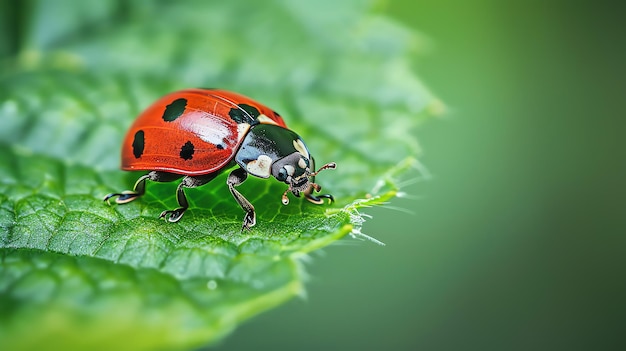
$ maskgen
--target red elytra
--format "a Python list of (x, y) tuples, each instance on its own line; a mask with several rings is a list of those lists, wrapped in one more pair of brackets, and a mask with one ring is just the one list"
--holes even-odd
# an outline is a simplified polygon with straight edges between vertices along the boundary
[[(288, 128), (281, 116), (268, 107), (240, 94), (218, 89), (186, 89), (169, 94), (159, 99), (142, 112), (130, 128), (122, 145), (122, 169), (127, 171), (148, 170), (155, 170), (187, 175), (202, 175), (216, 171), (230, 162), (250, 127), (249, 123), (238, 123), (230, 116), (234, 114), (245, 115), (240, 109), (241, 105), (253, 107), (249, 111), (258, 111), (258, 115), (267, 117), (258, 121), (262, 124), (275, 124), (284, 128)], [(193, 154), (187, 159), (181, 157), (181, 149), (189, 142), (193, 147)], [(142, 140), (138, 140), (138, 135), (142, 135)]]

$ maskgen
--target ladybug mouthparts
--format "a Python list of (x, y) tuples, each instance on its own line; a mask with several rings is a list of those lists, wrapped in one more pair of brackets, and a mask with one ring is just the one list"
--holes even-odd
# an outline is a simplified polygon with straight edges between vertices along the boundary
[[(316, 204), (320, 199), (312, 195), (313, 191), (317, 192), (321, 191), (321, 186), (310, 179), (314, 177), (322, 171), (328, 169), (336, 169), (336, 162), (331, 162), (324, 165), (314, 172), (307, 171), (299, 176), (293, 177), (289, 185), (288, 189), (286, 189), (282, 196), (282, 203), (286, 206), (289, 202), (287, 195), (291, 191), (295, 196), (300, 197), (300, 193), (303, 192), (308, 199)], [(329, 198), (332, 202), (333, 198), (329, 195), (324, 195), (323, 198)]]

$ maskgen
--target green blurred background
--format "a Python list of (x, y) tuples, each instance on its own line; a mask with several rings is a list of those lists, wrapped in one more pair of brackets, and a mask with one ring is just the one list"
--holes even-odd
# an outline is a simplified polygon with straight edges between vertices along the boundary
[(326, 349), (451, 350), (605, 350), (626, 348), (626, 304), (624, 196), (625, 160), (623, 110), (626, 97), (626, 49), (624, 9), (615, 2), (551, 1), (418, 1), (389, 1), (387, 10), (397, 19), (427, 35), (430, 49), (416, 62), (416, 70), (449, 107), (449, 112), (439, 120), (432, 120), (415, 133), (425, 151), (422, 160), (433, 175), (432, 180), (412, 185), (405, 190), (417, 198), (396, 200), (392, 205), (413, 211), (413, 215), (384, 208), (367, 211), (375, 217), (364, 226), (364, 232), (386, 242), (386, 247), (347, 239), (315, 256), (309, 268), (308, 299), (293, 301), (248, 322), (220, 344), (217, 349), (267, 349), (312, 350)]

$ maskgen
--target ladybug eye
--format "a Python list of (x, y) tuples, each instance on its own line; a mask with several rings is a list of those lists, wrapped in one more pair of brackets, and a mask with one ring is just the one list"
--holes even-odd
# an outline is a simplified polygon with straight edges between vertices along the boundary
[(278, 175), (276, 177), (277, 180), (281, 181), (285, 181), (287, 177), (287, 172), (285, 168), (281, 168), (279, 171)]

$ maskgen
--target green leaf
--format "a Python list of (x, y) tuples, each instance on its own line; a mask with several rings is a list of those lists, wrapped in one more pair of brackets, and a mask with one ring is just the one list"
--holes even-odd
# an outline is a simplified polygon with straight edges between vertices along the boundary
[[(409, 63), (419, 42), (417, 36), (375, 11), (367, 1), (299, 3), (288, 1), (247, 2), (197, 1), (189, 2), (40, 1), (4, 8), (9, 41), (0, 48), (0, 110), (0, 340), (3, 349), (123, 350), (188, 349), (212, 343), (232, 331), (240, 322), (303, 293), (302, 257), (347, 235), (359, 238), (364, 217), (360, 209), (382, 204), (397, 195), (400, 176), (419, 177), (414, 157), (419, 151), (410, 131), (439, 107), (413, 73)], [(286, 186), (276, 181), (249, 178), (239, 189), (257, 208), (257, 226), (248, 232), (240, 232), (243, 213), (227, 190), (223, 173), (209, 185), (187, 191), (191, 207), (181, 222), (173, 224), (157, 219), (161, 210), (175, 208), (175, 183), (149, 184), (146, 196), (122, 206), (107, 206), (101, 198), (109, 192), (129, 189), (139, 175), (118, 171), (121, 138), (136, 115), (158, 97), (170, 91), (193, 86), (219, 87), (244, 93), (280, 111), (291, 128), (303, 136), (319, 163), (336, 161), (339, 169), (322, 173), (316, 180), (338, 200), (332, 205), (316, 206), (294, 198), (287, 207), (279, 200)]]

